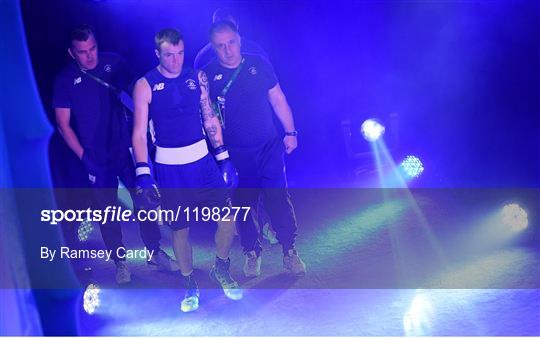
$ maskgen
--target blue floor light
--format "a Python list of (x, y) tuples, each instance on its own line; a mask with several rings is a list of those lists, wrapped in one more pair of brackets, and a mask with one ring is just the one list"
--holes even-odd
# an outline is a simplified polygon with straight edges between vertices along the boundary
[(77, 232), (78, 237), (79, 241), (83, 242), (87, 241), (91, 233), (93, 232), (94, 228), (93, 223), (88, 219), (86, 220), (81, 222), (78, 227)]
[(98, 285), (94, 284), (89, 284), (86, 289), (83, 296), (83, 307), (86, 313), (90, 314), (94, 314), (97, 309), (101, 305), (100, 296), (101, 291)]
[(400, 166), (405, 173), (409, 178), (416, 178), (420, 176), (424, 170), (424, 168), (423, 164), (419, 158), (415, 156), (411, 155), (407, 155), (400, 165)]
[(501, 212), (501, 219), (504, 225), (508, 226), (515, 232), (521, 231), (527, 228), (528, 224), (528, 216), (526, 211), (516, 203), (512, 203), (504, 206)]

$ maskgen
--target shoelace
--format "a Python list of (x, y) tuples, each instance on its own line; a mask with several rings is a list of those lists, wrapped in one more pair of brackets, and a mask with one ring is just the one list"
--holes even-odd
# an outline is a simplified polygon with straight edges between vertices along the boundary
[(257, 257), (250, 257), (248, 260), (248, 265), (251, 267), (255, 267), (257, 264)]
[(188, 288), (190, 289), (186, 290), (186, 298), (193, 297), (197, 296), (198, 298), (199, 294), (198, 288)]
[(232, 278), (228, 272), (221, 272), (216, 270), (216, 278), (221, 285), (225, 288), (228, 288), (235, 287), (237, 284)]

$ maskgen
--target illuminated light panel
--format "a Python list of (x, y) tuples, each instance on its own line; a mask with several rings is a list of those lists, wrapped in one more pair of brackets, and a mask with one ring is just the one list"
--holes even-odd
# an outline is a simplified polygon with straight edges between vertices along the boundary
[(422, 162), (421, 161), (418, 157), (412, 155), (408, 155), (402, 162), (400, 166), (407, 175), (411, 178), (416, 178), (420, 176), (424, 170), (424, 167)]
[(84, 293), (83, 300), (83, 307), (85, 311), (86, 312), (91, 315), (91, 314), (95, 313), (96, 309), (100, 306), (100, 291), (101, 291), (98, 285), (94, 284), (89, 284), (86, 289)]
[(79, 225), (77, 232), (78, 237), (79, 241), (83, 242), (87, 241), (90, 235), (93, 231), (94, 227), (91, 221), (90, 220), (86, 220), (82, 222)]

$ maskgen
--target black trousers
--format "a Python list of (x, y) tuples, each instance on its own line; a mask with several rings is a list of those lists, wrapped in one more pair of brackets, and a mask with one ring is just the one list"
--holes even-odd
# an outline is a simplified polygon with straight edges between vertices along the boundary
[[(254, 209), (257, 208), (259, 197), (262, 197), (263, 203), (284, 253), (294, 248), (297, 231), (297, 225), (295, 213), (287, 187), (284, 158), (284, 150), (282, 140), (276, 137), (258, 149), (229, 149), (229, 152), (239, 174), (239, 186), (233, 195), (233, 205), (244, 207), (248, 206)], [(259, 254), (262, 249), (259, 237), (259, 230), (255, 225), (252, 218), (248, 216), (245, 221), (237, 218), (237, 226), (239, 231), (244, 252), (255, 251)]]
[[(131, 196), (133, 196), (135, 184), (135, 170), (131, 155), (128, 149), (119, 153), (111, 165), (103, 166), (97, 174), (95, 184), (90, 184), (87, 173), (81, 162), (62, 140), (58, 140), (54, 135), (50, 142), (49, 153), (53, 183), (55, 189), (55, 195), (59, 209), (86, 209), (91, 203), (94, 208), (104, 209), (108, 206), (119, 206), (118, 195), (118, 179), (122, 182), (125, 187), (129, 189)], [(116, 261), (120, 260), (116, 254), (117, 249), (124, 246), (122, 239), (121, 224), (116, 221), (99, 224), (103, 240), (107, 249), (113, 252), (112, 258)], [(161, 235), (157, 222), (139, 222), (139, 230), (142, 241), (148, 250), (159, 250)], [(67, 245), (73, 248), (80, 248), (81, 244), (77, 235), (79, 222), (65, 222), (62, 226), (63, 235)], [(81, 267), (75, 267), (76, 271)]]
[[(55, 199), (57, 208), (61, 210), (82, 210), (89, 207), (92, 196), (89, 187), (88, 175), (81, 162), (56, 131), (51, 137), (48, 150), (49, 162), (51, 176)], [(73, 221), (65, 221), (60, 224), (65, 244), (72, 249), (82, 249), (85, 245), (78, 240), (77, 233), (79, 222)], [(74, 271), (80, 280), (84, 281), (86, 277), (84, 269), (89, 266), (89, 261), (82, 259), (75, 259), (70, 261)]]

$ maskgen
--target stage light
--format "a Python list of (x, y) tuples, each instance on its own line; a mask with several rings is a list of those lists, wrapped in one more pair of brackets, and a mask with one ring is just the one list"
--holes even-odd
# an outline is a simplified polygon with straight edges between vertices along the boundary
[(86, 289), (84, 293), (83, 300), (83, 307), (86, 312), (91, 315), (91, 314), (95, 313), (96, 309), (100, 306), (100, 291), (101, 291), (98, 285), (94, 284), (89, 284)]
[(422, 164), (421, 160), (417, 157), (412, 155), (408, 155), (402, 162), (400, 166), (408, 177), (412, 178), (416, 178), (420, 176), (420, 175), (424, 170), (423, 164)]
[(512, 231), (516, 232), (524, 230), (528, 225), (528, 217), (527, 212), (516, 203), (511, 203), (513, 204), (508, 204), (504, 206), (501, 212), (501, 217), (502, 221), (505, 226), (509, 226), (512, 230)]
[(87, 241), (91, 233), (93, 232), (94, 228), (93, 223), (89, 220), (87, 219), (79, 224), (77, 231), (78, 239), (82, 242)]
[(433, 311), (433, 307), (426, 295), (417, 291), (415, 296), (408, 310), (403, 317), (403, 328), (406, 336), (411, 336), (429, 335), (431, 331)]
[(361, 132), (363, 136), (366, 140), (370, 142), (374, 142), (378, 140), (384, 133), (385, 132), (385, 128), (380, 122), (375, 119), (368, 119), (363, 122), (361, 126)]

